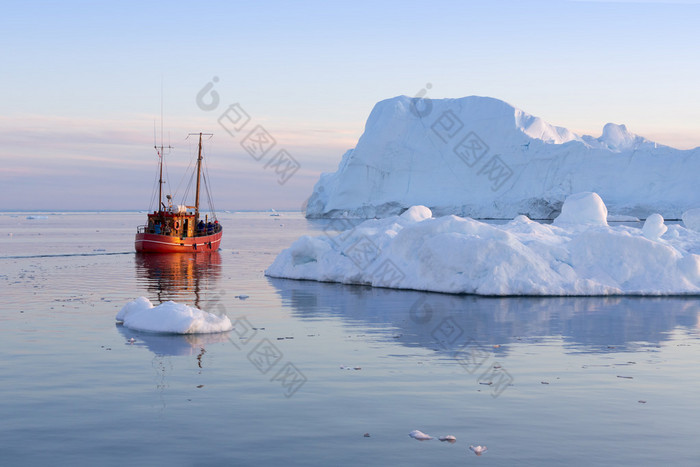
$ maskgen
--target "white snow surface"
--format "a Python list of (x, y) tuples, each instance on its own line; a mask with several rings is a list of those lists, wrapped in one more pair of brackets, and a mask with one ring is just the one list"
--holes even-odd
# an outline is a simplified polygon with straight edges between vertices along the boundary
[(564, 203), (561, 216), (549, 225), (536, 222), (521, 214), (506, 224), (497, 225), (451, 215), (434, 218), (427, 216), (429, 210), (423, 206), (413, 207), (400, 216), (368, 220), (347, 231), (315, 237), (303, 236), (280, 254), (266, 271), (267, 276), (441, 292), (489, 295), (647, 295), (700, 294), (700, 233), (677, 224), (666, 226), (661, 215), (650, 216), (643, 229), (630, 226), (609, 226), (605, 220), (607, 211), (601, 197), (594, 192), (571, 195)]
[(139, 297), (123, 306), (116, 316), (116, 321), (133, 330), (159, 333), (186, 334), (215, 333), (229, 331), (233, 328), (231, 321), (227, 316), (219, 316), (187, 305), (170, 301), (154, 306), (146, 297)]
[(355, 147), (344, 154), (336, 172), (322, 174), (306, 206), (306, 217), (343, 217), (370, 218), (395, 215), (414, 205), (426, 205), (437, 215), (455, 214), (463, 217), (511, 219), (520, 213), (534, 219), (554, 219), (568, 195), (586, 191), (597, 192), (604, 200), (613, 214), (643, 218), (655, 212), (668, 219), (679, 219), (683, 212), (700, 205), (700, 191), (696, 189), (696, 179), (700, 169), (700, 148), (680, 150), (652, 142), (629, 131), (625, 125), (606, 123), (600, 137), (576, 134), (564, 128), (555, 126), (497, 99), (475, 96), (453, 99), (435, 99), (416, 105), (418, 99), (401, 96), (378, 102), (367, 120), (365, 130)]

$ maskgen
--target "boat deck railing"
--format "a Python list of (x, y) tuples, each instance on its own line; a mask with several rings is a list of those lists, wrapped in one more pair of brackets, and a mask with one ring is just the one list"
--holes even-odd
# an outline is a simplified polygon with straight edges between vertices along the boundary
[[(221, 225), (217, 223), (218, 224), (211, 224), (207, 225), (204, 229), (195, 229), (195, 237), (199, 237), (211, 235), (221, 232), (223, 230)], [(137, 227), (137, 233), (142, 234), (151, 234), (170, 235), (171, 231), (168, 227), (163, 230), (157, 231), (153, 228), (151, 228), (147, 225), (141, 225)]]

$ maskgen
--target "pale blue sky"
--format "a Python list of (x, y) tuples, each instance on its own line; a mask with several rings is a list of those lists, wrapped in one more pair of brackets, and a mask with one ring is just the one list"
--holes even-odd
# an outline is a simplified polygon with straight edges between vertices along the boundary
[[(320, 172), (335, 170), (343, 152), (355, 143), (375, 102), (401, 94), (414, 95), (431, 82), (427, 97), (491, 96), (504, 100), (551, 123), (598, 137), (605, 122), (624, 123), (634, 133), (681, 149), (700, 145), (700, 1), (564, 1), (422, 2), (376, 1), (340, 2), (129, 2), (18, 2), (6, 5), (0, 18), (0, 136), (0, 209), (148, 209), (156, 161), (152, 146), (154, 120), (160, 120), (161, 78), (163, 82), (166, 137), (176, 148), (168, 160), (174, 190), (191, 155), (186, 132), (203, 130), (216, 133), (206, 151), (218, 209), (296, 209), (307, 198)], [(246, 153), (216, 121), (229, 104), (237, 103), (251, 116), (251, 125), (261, 124), (302, 167), (282, 186), (272, 171)], [(207, 112), (196, 105), (196, 94), (215, 77), (220, 105)]]

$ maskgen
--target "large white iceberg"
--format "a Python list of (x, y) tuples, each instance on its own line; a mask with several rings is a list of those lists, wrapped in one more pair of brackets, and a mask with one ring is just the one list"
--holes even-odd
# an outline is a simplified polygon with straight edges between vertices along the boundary
[(427, 207), (415, 206), (399, 216), (368, 220), (347, 231), (315, 237), (303, 236), (280, 254), (266, 271), (267, 276), (441, 292), (489, 295), (611, 295), (622, 294), (649, 295), (700, 294), (700, 233), (677, 224), (665, 226), (662, 216), (650, 216), (645, 229), (629, 226), (609, 226), (606, 221), (607, 209), (596, 193), (580, 193), (569, 197), (563, 206), (562, 214), (550, 225), (535, 222), (522, 215), (501, 226), (451, 215), (432, 218)]
[(683, 211), (700, 205), (700, 192), (697, 188), (697, 175), (700, 171), (700, 149), (680, 150), (655, 143), (632, 133), (623, 125), (610, 123), (604, 126), (601, 137), (578, 135), (564, 128), (557, 127), (497, 99), (474, 96), (457, 99), (437, 99), (421, 103), (418, 99), (401, 96), (377, 103), (355, 148), (345, 153), (336, 172), (323, 174), (315, 186), (306, 208), (307, 217), (341, 217), (374, 218), (398, 214), (413, 205), (426, 205), (437, 215), (453, 214), (478, 218), (510, 219), (520, 214), (536, 219), (552, 219), (558, 214), (565, 198), (574, 193), (592, 191), (602, 195), (612, 213), (643, 218), (655, 212), (668, 219), (679, 219)]
[(116, 316), (116, 321), (133, 330), (159, 333), (186, 334), (212, 333), (230, 331), (233, 327), (230, 319), (226, 316), (220, 316), (183, 304), (170, 301), (154, 306), (150, 300), (144, 297), (139, 297), (123, 306)]

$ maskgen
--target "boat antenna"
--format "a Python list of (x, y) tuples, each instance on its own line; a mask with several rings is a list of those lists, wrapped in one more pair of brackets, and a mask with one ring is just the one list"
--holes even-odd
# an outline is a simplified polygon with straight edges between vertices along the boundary
[(164, 127), (163, 118), (164, 113), (163, 110), (163, 75), (161, 75), (161, 131), (160, 148), (155, 141), (156, 139), (155, 130), (155, 121), (154, 124), (154, 148), (155, 148), (159, 158), (159, 193), (158, 197), (159, 199), (158, 208), (159, 212), (162, 208), (166, 208), (162, 200), (162, 187), (164, 183), (163, 176), (163, 166), (164, 148), (172, 149), (172, 146), (164, 147), (163, 140)]

